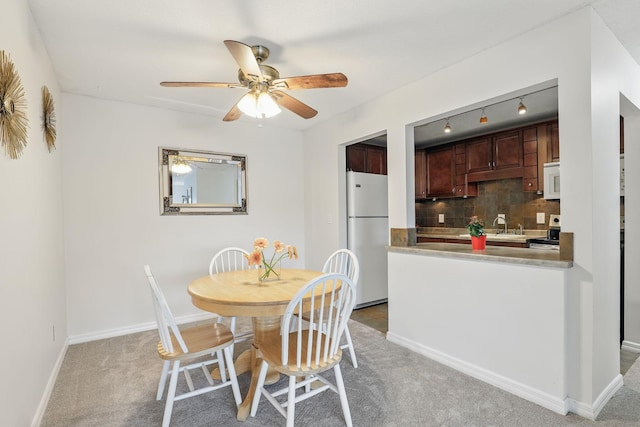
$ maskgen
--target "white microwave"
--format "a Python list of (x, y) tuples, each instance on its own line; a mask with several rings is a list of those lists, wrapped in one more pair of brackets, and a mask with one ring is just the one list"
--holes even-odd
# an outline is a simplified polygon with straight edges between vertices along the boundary
[(554, 200), (556, 199), (560, 199), (560, 162), (554, 162), (552, 163), (546, 163), (543, 165), (544, 175), (544, 185), (543, 189), (544, 199), (550, 199)]

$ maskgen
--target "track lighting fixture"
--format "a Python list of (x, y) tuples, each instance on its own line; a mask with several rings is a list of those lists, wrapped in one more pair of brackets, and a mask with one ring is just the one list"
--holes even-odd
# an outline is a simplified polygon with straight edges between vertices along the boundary
[(481, 124), (486, 124), (488, 121), (488, 119), (485, 114), (485, 108), (482, 108), (482, 111), (481, 116), (479, 122)]
[(522, 115), (526, 113), (527, 112), (527, 108), (526, 107), (523, 103), (523, 99), (521, 96), (520, 101), (518, 108), (518, 114)]
[(444, 133), (450, 133), (452, 130), (452, 128), (450, 124), (448, 118), (447, 121), (444, 127)]

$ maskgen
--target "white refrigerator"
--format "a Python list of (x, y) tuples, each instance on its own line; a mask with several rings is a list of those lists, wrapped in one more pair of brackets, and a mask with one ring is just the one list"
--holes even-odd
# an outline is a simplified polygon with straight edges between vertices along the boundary
[(347, 247), (355, 253), (359, 261), (360, 271), (356, 294), (356, 309), (386, 301), (388, 297), (387, 249), (389, 238), (387, 176), (348, 171), (347, 176), (347, 214), (348, 218), (347, 229), (348, 234)]

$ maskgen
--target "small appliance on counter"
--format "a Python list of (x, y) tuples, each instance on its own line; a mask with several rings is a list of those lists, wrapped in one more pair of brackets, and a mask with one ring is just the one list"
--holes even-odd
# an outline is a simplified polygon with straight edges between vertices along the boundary
[(561, 227), (561, 224), (560, 215), (550, 215), (549, 226), (548, 232), (547, 236), (549, 240), (559, 240), (559, 236)]
[(547, 238), (537, 238), (527, 239), (528, 248), (537, 249), (559, 250), (559, 238), (561, 226), (561, 222), (560, 215), (550, 215), (549, 225), (549, 229), (547, 231)]

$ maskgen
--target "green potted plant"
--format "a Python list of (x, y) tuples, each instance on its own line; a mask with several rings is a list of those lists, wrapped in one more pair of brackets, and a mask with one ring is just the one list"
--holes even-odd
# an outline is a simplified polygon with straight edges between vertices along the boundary
[(474, 215), (470, 219), (469, 223), (467, 225), (471, 238), (473, 250), (484, 250), (486, 246), (486, 233), (484, 229), (484, 221), (478, 218), (480, 217)]

